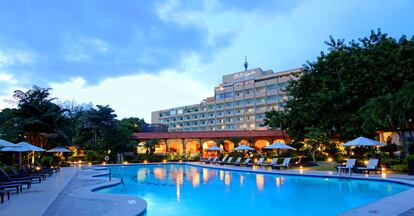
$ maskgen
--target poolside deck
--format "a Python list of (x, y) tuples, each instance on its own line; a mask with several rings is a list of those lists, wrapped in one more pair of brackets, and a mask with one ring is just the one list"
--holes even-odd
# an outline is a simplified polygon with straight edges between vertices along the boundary
[[(62, 168), (61, 172), (56, 174), (40, 184), (34, 184), (31, 190), (26, 190), (17, 196), (13, 194), (10, 200), (0, 205), (0, 215), (43, 215), (47, 216), (52, 215), (83, 215), (87, 216), (92, 215), (137, 215), (137, 212), (141, 212), (146, 205), (142, 199), (121, 195), (116, 195), (102, 194), (90, 192), (91, 189), (100, 185), (112, 183), (113, 184), (119, 183), (119, 180), (115, 179), (110, 183), (107, 177), (101, 178), (92, 178), (92, 174), (101, 174), (107, 172), (88, 169), (81, 169), (77, 167), (69, 167), (67, 168)], [(378, 201), (342, 214), (344, 215), (399, 215), (403, 216), (414, 215), (414, 188), (396, 195), (388, 197)], [(246, 171), (265, 172), (283, 174), (324, 176), (337, 176), (336, 172), (328, 171), (288, 170), (271, 170), (254, 167), (242, 167), (211, 165), (199, 163), (189, 163), (198, 166)], [(414, 176), (402, 175), (403, 174), (369, 175), (353, 174), (353, 177), (371, 179), (386, 179), (402, 181), (408, 183), (414, 184)], [(342, 175), (344, 178), (348, 175)]]

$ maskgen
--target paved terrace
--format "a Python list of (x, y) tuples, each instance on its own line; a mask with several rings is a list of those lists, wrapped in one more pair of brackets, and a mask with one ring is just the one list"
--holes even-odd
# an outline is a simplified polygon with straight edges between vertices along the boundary
[[(72, 167), (70, 168), (62, 168), (61, 172), (54, 175), (40, 184), (34, 184), (31, 190), (26, 190), (22, 193), (18, 195), (12, 194), (11, 199), (0, 206), (0, 215), (31, 215), (35, 216), (46, 215), (44, 216), (59, 215), (65, 216), (74, 215), (86, 216), (93, 215), (138, 215), (144, 212), (146, 207), (145, 201), (136, 197), (121, 195), (102, 194), (91, 192), (92, 188), (101, 187), (110, 184), (118, 184), (119, 180), (113, 180), (110, 183), (107, 176), (98, 178), (91, 176), (105, 174), (107, 171), (99, 171), (90, 169), (90, 167), (83, 169)], [(347, 216), (352, 215), (367, 215), (371, 216), (390, 215), (396, 215), (405, 216), (414, 215), (414, 188), (401, 193), (387, 197), (378, 201), (342, 214)], [(336, 172), (324, 171), (290, 170), (270, 170), (262, 168), (256, 168), (212, 165), (208, 165), (200, 163), (188, 163), (192, 165), (198, 166), (246, 171), (250, 171), (282, 174), (305, 175), (309, 175), (325, 177), (330, 176), (332, 177), (337, 176)], [(395, 180), (411, 184), (414, 184), (414, 176), (403, 175), (399, 174), (379, 175), (369, 175), (354, 174), (351, 176), (355, 178), (374, 179), (384, 179)], [(349, 177), (343, 174), (342, 177)]]

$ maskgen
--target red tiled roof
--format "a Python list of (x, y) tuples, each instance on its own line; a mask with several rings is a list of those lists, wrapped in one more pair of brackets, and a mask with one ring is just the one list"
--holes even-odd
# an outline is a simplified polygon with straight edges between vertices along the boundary
[(238, 137), (242, 138), (253, 137), (251, 138), (263, 137), (282, 138), (282, 134), (281, 130), (243, 130), (241, 131), (213, 131), (191, 132), (155, 132), (139, 133), (135, 133), (132, 135), (134, 140), (140, 140), (155, 139), (153, 138), (160, 139), (196, 139), (219, 138), (227, 138)]

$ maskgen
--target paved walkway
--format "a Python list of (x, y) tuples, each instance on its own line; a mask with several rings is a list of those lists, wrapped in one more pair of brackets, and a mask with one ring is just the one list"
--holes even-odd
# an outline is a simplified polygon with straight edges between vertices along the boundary
[(112, 194), (102, 194), (98, 192), (92, 192), (91, 189), (112, 183), (119, 183), (119, 180), (114, 179), (110, 183), (107, 176), (100, 178), (90, 177), (99, 173), (107, 173), (107, 171), (95, 171), (91, 169), (83, 169), (78, 172), (75, 175), (46, 211), (44, 216), (99, 216), (103, 215), (108, 216), (130, 216), (139, 215), (146, 210), (146, 202), (140, 198), (131, 196)]
[(30, 215), (35, 216), (39, 216), (43, 215), (46, 210), (74, 175), (77, 169), (67, 167), (69, 168), (61, 168), (61, 172), (55, 173), (50, 177), (43, 181), (39, 184), (33, 184), (31, 189), (23, 189), (23, 193), (17, 195), (13, 193), (11, 196), (10, 201), (6, 199), (4, 203), (0, 205), (0, 215), (9, 216), (25, 216)]

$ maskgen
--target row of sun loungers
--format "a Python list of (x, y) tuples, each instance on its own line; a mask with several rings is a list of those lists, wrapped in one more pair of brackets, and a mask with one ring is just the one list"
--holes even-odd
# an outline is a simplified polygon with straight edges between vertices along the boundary
[(269, 163), (265, 163), (264, 160), (266, 158), (260, 158), (257, 162), (253, 163), (250, 162), (252, 158), (248, 158), (243, 161), (242, 162), (242, 157), (238, 157), (234, 162), (233, 159), (235, 158), (225, 156), (220, 160), (216, 157), (210, 157), (204, 160), (201, 160), (201, 162), (212, 164), (228, 165), (243, 166), (254, 166), (252, 165), (275, 168), (281, 169), (279, 168), (284, 168), (286, 169), (291, 168), (290, 164), (291, 158), (285, 158), (281, 164), (278, 164), (278, 158), (273, 158), (271, 162)]
[(14, 167), (10, 166), (6, 167), (9, 172), (7, 172), (0, 167), (0, 200), (2, 204), (6, 197), (10, 200), (10, 192), (14, 191), (18, 194), (23, 191), (23, 186), (26, 186), (27, 189), (31, 189), (32, 183), (41, 183), (48, 176), (52, 175), (53, 171), (44, 169), (42, 169), (37, 172), (32, 172), (30, 168), (24, 164), (18, 172)]
[(374, 172), (376, 174), (377, 172), (381, 173), (381, 169), (379, 167), (379, 160), (377, 159), (369, 159), (367, 166), (360, 167), (356, 167), (356, 159), (348, 159), (345, 165), (343, 166), (339, 166), (337, 167), (337, 171), (339, 174), (343, 172), (347, 172), (350, 174), (353, 172), (363, 173), (367, 173), (370, 174), (370, 172)]

